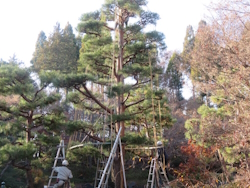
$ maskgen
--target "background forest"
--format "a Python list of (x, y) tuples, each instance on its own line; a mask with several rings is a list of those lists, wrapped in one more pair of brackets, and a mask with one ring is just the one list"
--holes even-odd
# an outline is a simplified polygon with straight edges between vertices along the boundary
[[(147, 0), (106, 0), (101, 9), (81, 15), (76, 36), (69, 22), (62, 30), (60, 23), (56, 23), (53, 31), (48, 37), (42, 30), (38, 35), (30, 67), (26, 67), (14, 56), (7, 61), (0, 60), (0, 181), (6, 181), (6, 187), (42, 187), (48, 183), (58, 145), (63, 138), (67, 146), (66, 156), (73, 174), (72, 187), (86, 187), (94, 183), (97, 159), (101, 157), (108, 157), (111, 147), (119, 128), (122, 128), (122, 137), (126, 174), (128, 185), (142, 188), (146, 183), (151, 159), (155, 156), (154, 150), (150, 151), (142, 148), (156, 145), (156, 141), (163, 140), (168, 156), (168, 168), (171, 187), (250, 187), (250, 177), (249, 168), (250, 162), (249, 155), (250, 131), (249, 127), (250, 91), (249, 73), (250, 41), (250, 2), (246, 0), (222, 0), (207, 7), (212, 16), (198, 22), (198, 28), (195, 32), (191, 25), (187, 26), (182, 52), (168, 52), (163, 33), (149, 29), (159, 21), (159, 15), (146, 9)], [(120, 167), (120, 156), (117, 151), (109, 187), (122, 187), (122, 175)], [(189, 100), (183, 97), (183, 86), (186, 79), (192, 83), (192, 96)], [(84, 147), (70, 148), (81, 143), (85, 144)], [(98, 147), (101, 142), (103, 147)]]

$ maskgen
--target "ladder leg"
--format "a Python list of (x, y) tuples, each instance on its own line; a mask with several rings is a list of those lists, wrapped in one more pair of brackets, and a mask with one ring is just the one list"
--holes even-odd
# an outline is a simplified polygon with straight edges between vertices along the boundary
[(155, 168), (156, 180), (155, 178), (156, 183), (156, 187), (159, 188), (160, 187), (160, 183), (159, 172), (158, 174), (159, 170), (158, 172), (159, 168), (159, 167), (156, 161), (155, 162)]
[(167, 176), (165, 169), (163, 166), (163, 164), (159, 161), (158, 160), (159, 166), (159, 173), (162, 180), (162, 182), (164, 186), (164, 187), (168, 187), (166, 186), (170, 187), (169, 184), (170, 183)]
[(57, 152), (53, 166), (53, 168), (51, 174), (49, 178), (48, 187), (50, 187), (51, 182), (54, 177), (55, 179), (58, 177), (52, 175), (54, 175), (54, 167), (56, 167), (58, 159), (60, 158), (59, 155), (60, 157), (60, 153), (61, 151), (63, 156), (62, 159), (65, 159), (65, 149), (64, 140), (61, 140), (59, 145), (58, 148)]
[(146, 188), (154, 188), (155, 182), (155, 167), (156, 163), (155, 165), (155, 159), (152, 159), (151, 162), (149, 171), (148, 180)]
[(108, 180), (109, 176), (113, 163), (114, 159), (118, 144), (119, 144), (119, 141), (122, 128), (120, 128), (115, 141), (109, 157), (106, 165), (103, 171), (101, 179), (98, 185), (98, 188), (106, 188), (108, 185)]
[(121, 154), (120, 158), (121, 157), (122, 168), (123, 174), (124, 184), (125, 188), (127, 188), (126, 181), (125, 170), (124, 166), (123, 155), (122, 148), (121, 139), (119, 139), (120, 151), (120, 156)]

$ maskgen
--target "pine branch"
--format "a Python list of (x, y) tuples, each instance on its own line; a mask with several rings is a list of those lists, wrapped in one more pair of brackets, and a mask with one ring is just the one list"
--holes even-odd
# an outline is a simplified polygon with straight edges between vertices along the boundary
[(144, 101), (146, 99), (144, 98), (142, 99), (141, 99), (135, 102), (125, 106), (125, 108), (128, 108), (135, 105), (140, 103)]
[(132, 54), (134, 55), (127, 56), (123, 59), (127, 59), (124, 64), (124, 65), (128, 63), (132, 60), (136, 58), (136, 54)]
[(5, 106), (0, 106), (0, 111), (3, 111), (9, 114), (12, 114), (12, 111), (10, 110), (11, 109)]
[[(30, 127), (29, 130), (31, 130), (36, 129), (43, 126), (44, 125), (36, 125), (38, 126)], [(44, 129), (43, 128), (43, 130), (44, 130)]]
[(129, 59), (127, 58), (135, 57), (137, 53), (132, 53), (134, 54), (130, 54), (124, 57), (124, 59)]
[(11, 163), (11, 159), (6, 165), (4, 169), (2, 171), (0, 175), (0, 179), (4, 173), (8, 168)]
[(102, 109), (106, 110), (109, 114), (113, 114), (113, 113), (108, 107), (103, 104), (93, 95), (92, 94), (88, 89), (84, 83), (83, 86), (85, 90), (91, 99), (95, 101)]
[(3, 118), (1, 114), (0, 115), (0, 120), (3, 121), (9, 121), (13, 119), (14, 117), (15, 116), (6, 117), (8, 118)]
[(138, 78), (134, 76), (134, 78), (136, 81), (136, 83), (131, 86), (134, 87), (138, 85), (139, 81), (139, 79)]
[(93, 34), (93, 35), (101, 37), (102, 36), (98, 33), (92, 32), (86, 32), (86, 34), (91, 34), (89, 35)]
[(100, 142), (105, 142), (103, 140), (96, 136), (90, 135), (90, 134), (85, 132), (85, 134), (86, 134), (91, 138)]
[[(29, 115), (27, 113), (27, 112), (20, 111), (21, 113), (18, 113), (18, 115), (24, 117), (24, 118), (28, 118)], [(11, 117), (15, 117), (14, 113), (15, 112), (13, 112), (8, 109), (1, 109), (0, 111), (3, 111), (9, 114), (14, 115), (14, 116)], [(26, 113), (27, 115), (21, 114), (24, 113)], [(5, 120), (9, 120), (10, 117), (7, 117), (9, 118)], [(3, 121), (5, 121), (4, 119)]]
[(47, 85), (46, 83), (40, 90), (37, 90), (32, 101), (34, 101), (36, 98), (39, 92), (41, 92), (45, 87), (46, 89)]
[(80, 92), (80, 93), (88, 98), (91, 98), (91, 96), (90, 96), (86, 93), (81, 90), (79, 86), (74, 86), (75, 89)]
[(12, 166), (17, 167), (15, 168), (21, 169), (30, 170), (31, 169), (30, 165), (26, 164), (24, 165), (20, 165), (15, 163), (15, 160), (12, 160), (11, 162)]
[[(29, 113), (25, 111), (20, 110), (20, 113), (17, 114), (23, 117), (26, 118), (30, 117), (29, 116)], [(28, 115), (25, 115), (26, 114)]]
[(30, 103), (33, 102), (33, 101), (29, 99), (23, 94), (21, 94), (21, 96), (25, 101)]
[[(110, 66), (99, 63), (97, 62), (99, 61), (95, 61), (94, 64), (97, 66), (96, 69), (97, 72), (100, 72), (106, 75), (109, 75), (109, 70), (113, 67), (110, 67)], [(102, 69), (105, 68), (107, 69)], [(111, 58), (110, 59), (111, 61)]]
[(138, 111), (134, 113), (129, 114), (132, 116), (139, 114), (141, 114), (146, 110), (152, 107), (151, 105), (146, 108), (142, 109), (141, 109)]
[(34, 118), (31, 120), (34, 121), (40, 119), (46, 115), (50, 114), (51, 113), (47, 113), (45, 114), (41, 114), (41, 116)]
[(142, 53), (146, 51), (146, 49), (142, 49), (137, 51), (136, 52), (125, 57), (123, 58), (125, 59), (129, 59), (126, 61), (125, 62), (123, 65), (125, 65), (131, 61), (132, 59), (136, 58), (136, 55)]
[(131, 92), (129, 92), (126, 98), (122, 103), (122, 104), (126, 104), (124, 103), (129, 99), (130, 93)]
[(106, 24), (104, 25), (103, 26), (111, 31), (115, 31), (113, 30), (115, 29), (110, 27)]
[[(150, 82), (151, 80), (149, 78), (149, 80), (139, 83), (138, 84), (138, 80), (133, 86), (132, 84), (132, 88), (138, 88), (140, 87), (138, 86), (143, 85)], [(135, 87), (135, 86), (136, 86), (137, 87)]]
[(100, 110), (100, 108), (95, 108), (84, 105), (83, 104), (84, 108), (87, 108), (85, 109), (89, 110), (93, 112), (99, 112)]

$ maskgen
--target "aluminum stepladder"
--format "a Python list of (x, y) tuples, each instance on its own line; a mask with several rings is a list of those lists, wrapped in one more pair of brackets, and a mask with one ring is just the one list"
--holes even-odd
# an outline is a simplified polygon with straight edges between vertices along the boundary
[(94, 188), (97, 188), (101, 179), (102, 175), (103, 172), (107, 163), (107, 159), (103, 157), (102, 157), (98, 159), (97, 163), (97, 167), (95, 179)]
[(127, 188), (125, 173), (124, 163), (123, 159), (122, 146), (120, 136), (122, 128), (120, 128), (115, 141), (109, 157), (106, 164), (104, 169), (103, 170), (99, 170), (100, 175), (99, 177), (101, 178), (95, 177), (98, 179), (95, 181), (99, 181), (99, 183), (97, 187), (96, 184), (94, 188), (108, 188), (108, 181), (111, 170), (115, 156), (118, 145), (120, 146), (120, 155), (122, 167), (124, 183), (124, 187)]
[(153, 159), (152, 158), (151, 163), (149, 171), (148, 179), (146, 188), (153, 188), (153, 187), (155, 183), (155, 172), (156, 166), (155, 159)]
[[(169, 183), (169, 181), (166, 174), (165, 168), (163, 168), (163, 164), (155, 158), (153, 159), (152, 159), (149, 171), (148, 179), (146, 188), (154, 188), (158, 187), (167, 188), (169, 187), (170, 188)], [(159, 183), (159, 178), (161, 181), (161, 183), (160, 182)], [(159, 185), (161, 184), (162, 183), (162, 184), (163, 185)]]
[(98, 186), (101, 179), (101, 178), (103, 171), (104, 170), (107, 163), (107, 159), (103, 154), (102, 156), (103, 149), (103, 145), (101, 144), (97, 146), (99, 147), (98, 148), (101, 152), (101, 156), (102, 157), (98, 158), (97, 163), (96, 175), (95, 176), (94, 188), (98, 188), (96, 187)]
[(48, 186), (46, 187), (51, 188), (54, 186), (51, 186), (51, 181), (52, 179), (56, 179), (58, 177), (54, 175), (55, 171), (54, 173), (54, 167), (56, 167), (58, 159), (64, 160), (65, 158), (65, 149), (64, 140), (61, 140), (59, 145), (58, 148), (57, 152), (53, 166), (51, 174), (49, 178)]

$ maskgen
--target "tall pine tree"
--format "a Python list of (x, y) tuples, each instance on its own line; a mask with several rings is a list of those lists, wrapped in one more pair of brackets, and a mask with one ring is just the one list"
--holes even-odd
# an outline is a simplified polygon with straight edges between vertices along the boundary
[[(152, 98), (155, 100), (161, 100), (162, 92), (156, 90), (155, 74), (162, 73), (162, 69), (157, 66), (157, 60), (158, 51), (165, 48), (164, 40), (164, 35), (156, 31), (143, 32), (145, 27), (151, 24), (155, 25), (159, 18), (158, 14), (145, 10), (147, 3), (145, 0), (134, 1), (122, 0), (117, 1), (113, 0), (107, 0), (100, 11), (89, 13), (82, 15), (81, 21), (78, 25), (78, 31), (83, 34), (82, 47), (80, 51), (79, 72), (77, 75), (61, 75), (51, 76), (52, 73), (46, 73), (41, 77), (43, 82), (52, 82), (57, 87), (70, 87), (74, 88), (75, 92), (71, 94), (71, 100), (77, 102), (82, 102), (84, 107), (97, 113), (106, 114), (112, 119), (116, 132), (121, 126), (122, 130), (122, 136), (126, 134), (125, 122), (132, 122), (135, 117), (146, 109), (152, 109), (152, 105), (156, 106), (157, 103), (152, 103)], [(116, 187), (123, 187), (119, 153), (115, 160), (114, 170)], [(100, 99), (100, 93), (90, 89), (91, 84), (100, 85), (104, 87), (104, 92), (106, 93), (105, 100)], [(151, 128), (158, 125), (153, 120), (149, 124)], [(125, 82), (126, 78), (134, 81), (131, 85)], [(152, 79), (153, 87), (149, 87)], [(130, 22), (131, 18), (137, 21)], [(151, 113), (153, 118), (155, 113)], [(133, 108), (135, 110), (128, 110)]]

